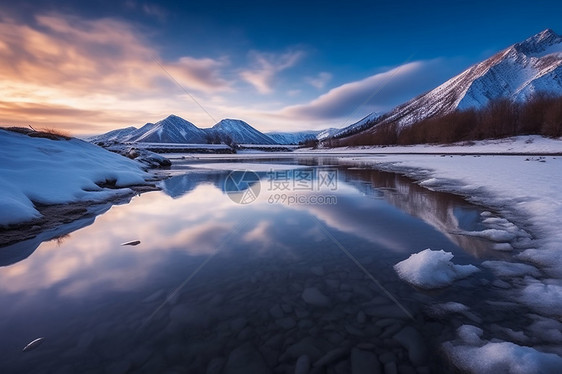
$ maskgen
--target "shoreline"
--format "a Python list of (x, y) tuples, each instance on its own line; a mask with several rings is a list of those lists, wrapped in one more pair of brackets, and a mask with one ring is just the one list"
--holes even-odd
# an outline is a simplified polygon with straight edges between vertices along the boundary
[(129, 202), (134, 195), (139, 195), (143, 193), (162, 190), (154, 184), (144, 185), (128, 186), (130, 193), (121, 195), (117, 195), (101, 201), (78, 201), (60, 204), (34, 204), (41, 215), (41, 217), (28, 221), (0, 228), (0, 251), (5, 247), (27, 240), (34, 238), (42, 233), (55, 229), (65, 224), (68, 224), (81, 219), (93, 216), (94, 218), (99, 214), (95, 208), (109, 204), (111, 206)]

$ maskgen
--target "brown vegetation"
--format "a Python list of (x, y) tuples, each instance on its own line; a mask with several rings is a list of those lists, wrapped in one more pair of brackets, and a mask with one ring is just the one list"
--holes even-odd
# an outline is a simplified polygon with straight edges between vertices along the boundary
[(72, 138), (69, 133), (62, 130), (43, 128), (36, 130), (32, 128), (14, 127), (9, 127), (7, 128), (2, 128), (5, 130), (19, 133), (27, 135), (31, 137), (37, 137), (44, 138), (52, 140), (69, 140)]
[(562, 97), (554, 97), (543, 94), (539, 94), (533, 99), (523, 104), (517, 104), (505, 99), (490, 102), (485, 108), (478, 110), (472, 109), (461, 111), (456, 111), (443, 116), (426, 119), (404, 128), (399, 129), (396, 123), (383, 123), (374, 127), (371, 131), (346, 139), (342, 139), (341, 143), (347, 145), (406, 145), (428, 143), (435, 143), (444, 144), (456, 142), (499, 138), (522, 135), (541, 135), (549, 137), (562, 137)]

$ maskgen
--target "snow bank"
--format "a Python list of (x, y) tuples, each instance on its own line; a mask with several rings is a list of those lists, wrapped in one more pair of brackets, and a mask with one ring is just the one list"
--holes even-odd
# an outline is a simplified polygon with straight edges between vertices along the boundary
[(530, 307), (542, 314), (554, 316), (562, 317), (562, 281), (555, 279), (537, 280), (530, 277), (526, 277), (527, 284), (521, 291), (521, 300)]
[(456, 346), (450, 343), (445, 343), (444, 347), (449, 356), (458, 368), (473, 373), (504, 373), (517, 374), (550, 373), (555, 374), (559, 373), (562, 368), (562, 357), (552, 353), (545, 353), (526, 346), (520, 346), (510, 342), (488, 342), (481, 346), (474, 346), (479, 338), (477, 328), (473, 329), (465, 329), (459, 332), (461, 338), (467, 340), (468, 345), (460, 345)]
[(65, 140), (51, 140), (43, 138), (37, 138), (0, 129), (0, 195), (0, 226), (24, 222), (39, 217), (39, 213), (34, 207), (33, 202), (44, 204), (58, 204), (79, 201), (97, 201), (132, 191), (102, 189), (98, 184), (109, 183), (122, 187), (146, 183), (147, 173), (142, 170), (142, 165), (119, 155), (112, 153), (94, 145), (77, 139)]
[(537, 277), (540, 276), (539, 270), (535, 267), (531, 265), (520, 263), (514, 263), (503, 261), (488, 261), (483, 261), (482, 266), (489, 268), (496, 276), (501, 277), (508, 277), (506, 278), (519, 277), (529, 275)]
[(326, 148), (315, 150), (304, 148), (296, 150), (296, 152), (303, 153), (324, 153), (375, 154), (403, 153), (440, 154), (458, 154), (462, 153), (479, 154), (528, 154), (532, 155), (541, 154), (554, 154), (562, 152), (562, 140), (543, 137), (538, 135), (530, 135), (528, 136), (523, 136), (467, 142), (461, 142), (445, 145), (427, 144), (423, 144), (407, 146), (370, 146), (350, 147)]
[(457, 330), (458, 339), (453, 342), (448, 342), (443, 345), (444, 350), (457, 368), (472, 373), (505, 373), (516, 374), (549, 373), (559, 373), (562, 368), (562, 357), (552, 353), (541, 352), (531, 347), (518, 345), (511, 342), (491, 341), (482, 340), (483, 330), (473, 325), (462, 325)]
[(395, 265), (394, 268), (400, 278), (416, 286), (427, 289), (444, 287), (452, 284), (455, 280), (467, 277), (480, 270), (472, 265), (455, 265), (450, 260), (454, 257), (451, 252), (446, 252), (442, 250), (434, 251), (430, 249), (426, 250), (413, 254), (407, 259)]

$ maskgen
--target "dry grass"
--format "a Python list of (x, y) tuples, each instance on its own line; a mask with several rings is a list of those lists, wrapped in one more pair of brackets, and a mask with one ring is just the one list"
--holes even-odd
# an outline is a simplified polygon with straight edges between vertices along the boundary
[(9, 128), (4, 128), (5, 130), (27, 135), (31, 137), (35, 137), (44, 138), (52, 140), (69, 140), (73, 137), (68, 132), (61, 130), (49, 128), (43, 128), (36, 130), (32, 128), (14, 127), (7, 127)]

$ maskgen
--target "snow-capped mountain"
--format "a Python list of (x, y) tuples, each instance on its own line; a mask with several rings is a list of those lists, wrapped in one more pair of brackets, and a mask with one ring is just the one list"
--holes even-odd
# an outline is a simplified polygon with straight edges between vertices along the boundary
[(551, 30), (547, 29), (519, 43), (510, 46), (484, 61), (472, 66), (460, 74), (452, 78), (436, 88), (409, 101), (396, 107), (378, 120), (371, 120), (367, 129), (362, 132), (373, 132), (373, 125), (380, 125), (388, 123), (396, 123), (400, 127), (408, 126), (423, 119), (446, 114), (458, 109), (481, 108), (487, 105), (491, 100), (504, 98), (519, 102), (527, 100), (537, 93), (542, 92), (558, 95), (562, 95), (562, 37)]
[(318, 136), (323, 130), (312, 130), (310, 131), (288, 132), (269, 132), (264, 135), (266, 135), (274, 140), (276, 143), (286, 145), (295, 145), (310, 140), (316, 140)]
[(207, 143), (207, 137), (205, 132), (189, 122), (180, 117), (173, 115), (171, 115), (166, 118), (153, 124), (152, 123), (148, 123), (130, 135), (128, 141), (135, 142), (158, 143), (189, 143), (202, 144)]
[(337, 132), (341, 130), (340, 128), (330, 128), (323, 130), (317, 135), (317, 139), (321, 141), (330, 137), (331, 137)]
[(226, 142), (232, 141), (238, 144), (277, 144), (273, 139), (257, 130), (244, 121), (235, 119), (223, 119), (212, 127), (213, 128), (203, 130), (212, 137), (216, 135), (220, 138), (221, 141)]
[(381, 113), (373, 112), (360, 120), (350, 125), (335, 131), (329, 136), (334, 137), (343, 137), (351, 135), (359, 132), (365, 129), (370, 127), (372, 123), (373, 123), (381, 117)]
[(109, 132), (100, 135), (94, 136), (87, 138), (87, 140), (94, 143), (105, 142), (120, 142), (124, 139), (128, 139), (134, 132), (138, 130), (136, 127), (131, 126), (131, 127), (113, 130)]
[(155, 123), (148, 123), (139, 129), (132, 127), (114, 130), (104, 134), (88, 138), (88, 141), (97, 143), (104, 142), (112, 142), (167, 143), (200, 144), (233, 142), (239, 144), (278, 144), (276, 141), (257, 130), (242, 120), (224, 119), (211, 128), (204, 129), (200, 129), (190, 122), (178, 116), (171, 115), (166, 118)]
[(132, 142), (155, 143), (176, 143), (207, 144), (207, 136), (206, 132), (180, 117), (175, 115), (171, 115), (166, 118), (155, 123), (148, 123), (138, 129), (134, 127), (114, 130), (104, 134), (92, 137), (86, 140), (97, 143), (104, 142)]

